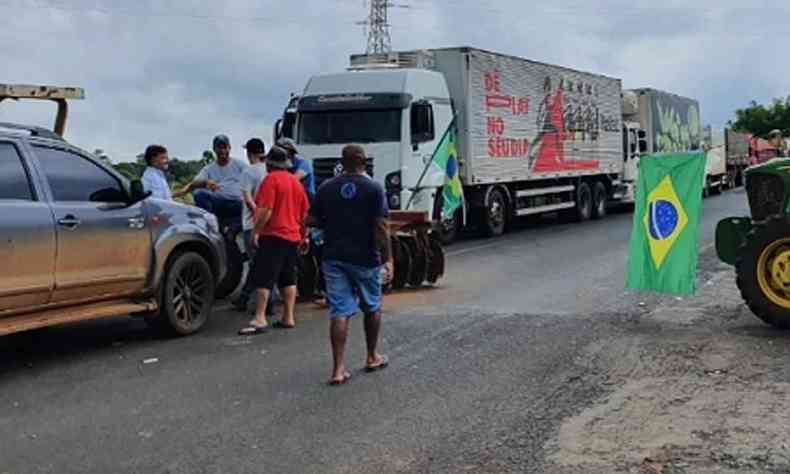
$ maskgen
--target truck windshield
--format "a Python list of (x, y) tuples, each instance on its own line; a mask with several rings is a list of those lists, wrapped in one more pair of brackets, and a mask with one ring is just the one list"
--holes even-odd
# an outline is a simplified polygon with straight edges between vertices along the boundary
[(392, 110), (364, 110), (305, 112), (300, 113), (299, 128), (299, 144), (335, 144), (356, 143), (399, 142), (401, 137), (401, 109)]

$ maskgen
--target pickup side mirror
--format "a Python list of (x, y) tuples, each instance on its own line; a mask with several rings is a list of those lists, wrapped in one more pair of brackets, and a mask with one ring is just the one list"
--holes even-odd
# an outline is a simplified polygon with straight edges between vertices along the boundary
[(275, 123), (274, 128), (274, 135), (275, 141), (280, 139), (281, 137), (282, 139), (282, 127), (283, 121), (282, 119), (278, 119)]
[(413, 146), (421, 143), (430, 141), (435, 138), (434, 119), (432, 105), (424, 100), (413, 104), (412, 103), (410, 116), (411, 122), (411, 138)]
[(129, 204), (131, 205), (144, 200), (151, 195), (151, 191), (145, 191), (141, 180), (136, 179), (131, 181), (130, 186)]
[(640, 153), (646, 153), (648, 150), (647, 141), (644, 139), (640, 139), (639, 142), (639, 149)]

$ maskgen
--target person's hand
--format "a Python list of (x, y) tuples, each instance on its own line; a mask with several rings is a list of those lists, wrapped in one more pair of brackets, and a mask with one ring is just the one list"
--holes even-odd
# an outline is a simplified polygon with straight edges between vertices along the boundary
[(207, 180), (206, 182), (206, 186), (210, 191), (215, 192), (220, 189), (220, 187), (215, 181), (211, 180)]
[(394, 277), (394, 264), (392, 258), (384, 264), (384, 280), (383, 284), (389, 284)]
[(305, 255), (309, 252), (310, 248), (310, 242), (308, 238), (305, 238), (300, 244), (298, 250), (300, 255), (304, 256)]
[(258, 248), (259, 244), (259, 234), (253, 232), (251, 240), (253, 247)]

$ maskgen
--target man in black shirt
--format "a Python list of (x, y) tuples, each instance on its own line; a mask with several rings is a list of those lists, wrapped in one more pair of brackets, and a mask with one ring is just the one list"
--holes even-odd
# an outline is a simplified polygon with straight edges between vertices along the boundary
[(388, 364), (388, 358), (376, 352), (381, 322), (381, 271), (383, 265), (387, 279), (391, 277), (393, 271), (391, 246), (387, 220), (389, 214), (383, 187), (369, 178), (365, 173), (366, 155), (361, 146), (349, 145), (343, 149), (342, 156), (343, 174), (323, 184), (318, 191), (310, 213), (309, 225), (324, 229), (324, 240), (322, 269), (326, 283), (327, 300), (330, 311), (330, 330), (334, 364), (330, 385), (344, 384), (351, 377), (344, 364), (344, 352), (349, 320), (361, 309), (365, 316), (364, 324), (367, 347), (366, 371), (371, 372), (385, 368)]

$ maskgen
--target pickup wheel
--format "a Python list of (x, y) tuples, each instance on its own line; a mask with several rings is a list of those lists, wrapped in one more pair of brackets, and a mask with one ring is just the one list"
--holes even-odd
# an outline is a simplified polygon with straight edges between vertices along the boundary
[(213, 306), (215, 289), (214, 277), (208, 262), (199, 254), (192, 252), (186, 252), (174, 257), (166, 270), (161, 292), (160, 315), (153, 320), (159, 327), (175, 335), (188, 335), (199, 331), (207, 320)]

